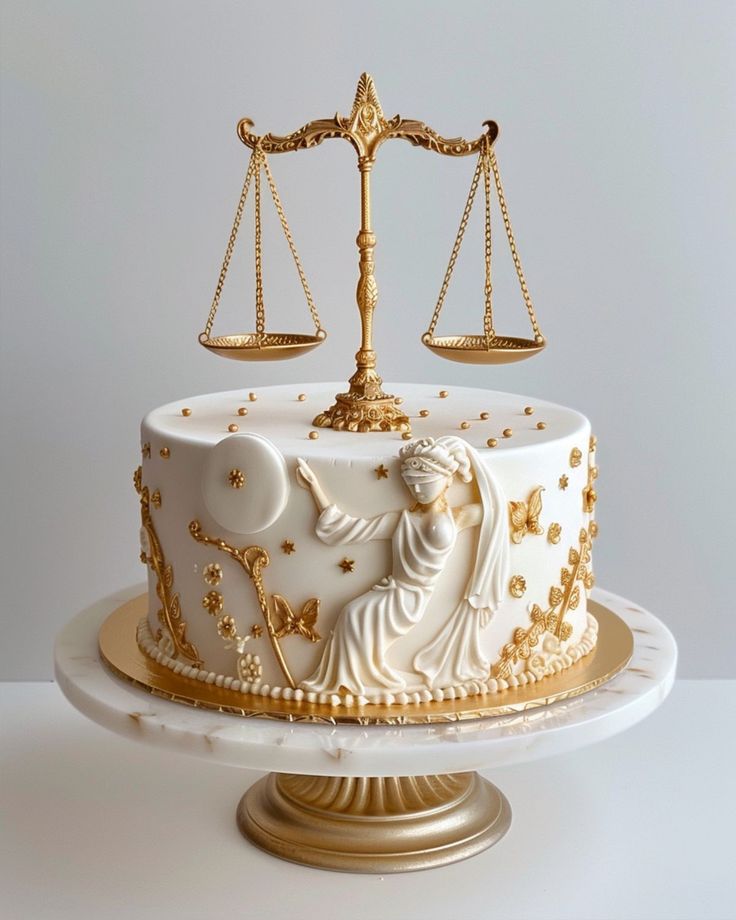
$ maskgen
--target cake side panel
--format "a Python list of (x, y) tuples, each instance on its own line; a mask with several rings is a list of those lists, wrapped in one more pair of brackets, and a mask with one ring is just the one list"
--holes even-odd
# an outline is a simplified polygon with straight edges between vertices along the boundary
[[(208, 671), (249, 680), (260, 693), (302, 682), (318, 668), (327, 640), (343, 607), (392, 573), (392, 541), (384, 539), (352, 545), (327, 546), (316, 535), (317, 510), (309, 493), (298, 486), (295, 473), (298, 457), (292, 452), (284, 457), (289, 488), (285, 508), (273, 524), (256, 533), (239, 534), (222, 527), (208, 512), (202, 496), (202, 477), (211, 446), (170, 437), (148, 416), (142, 428), (143, 443), (150, 445), (150, 456), (144, 456), (142, 482), (159, 501), (150, 514), (172, 575), (172, 586), (188, 636)], [(529, 629), (532, 605), (548, 611), (551, 588), (565, 589), (560, 577), (588, 521), (582, 496), (588, 480), (588, 424), (584, 421), (573, 434), (525, 451), (482, 451), (482, 461), (497, 479), (508, 501), (527, 504), (540, 487), (541, 511), (516, 543), (511, 519), (509, 531), (509, 582), (507, 595), (481, 634), (482, 651), (493, 665), (518, 629)], [(412, 501), (401, 478), (398, 447), (394, 455), (345, 459), (311, 456), (309, 462), (335, 505), (363, 519), (406, 508)], [(471, 527), (460, 533), (422, 619), (388, 648), (387, 658), (393, 668), (412, 676), (415, 657), (441, 631), (465, 590), (475, 559), (476, 538)], [(581, 592), (575, 607), (564, 614), (571, 630), (567, 644), (579, 641), (587, 626), (585, 595)], [(452, 507), (477, 503), (477, 486), (454, 482), (447, 496)], [(151, 570), (149, 588), (149, 623), (153, 636), (160, 629), (157, 579)], [(255, 578), (236, 551), (246, 550), (262, 563)], [(516, 674), (527, 666), (529, 659), (516, 657), (511, 670)], [(571, 463), (578, 450), (581, 462)], [(256, 481), (245, 487), (258, 489)]]

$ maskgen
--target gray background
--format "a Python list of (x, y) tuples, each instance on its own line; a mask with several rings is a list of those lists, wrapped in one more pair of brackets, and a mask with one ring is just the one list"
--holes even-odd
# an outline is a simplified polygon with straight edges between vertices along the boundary
[[(288, 132), (313, 118), (349, 112), (359, 73), (372, 71), (386, 113), (423, 119), (446, 135), (476, 136), (488, 116), (501, 123), (498, 156), (524, 267), (549, 346), (544, 355), (517, 366), (485, 369), (446, 364), (418, 343), (436, 298), (474, 165), (470, 159), (450, 160), (396, 142), (383, 148), (373, 177), (379, 299), (375, 335), (384, 378), (485, 386), (547, 398), (578, 408), (590, 417), (599, 438), (601, 531), (595, 562), (599, 583), (652, 609), (672, 627), (681, 645), (681, 676), (732, 676), (733, 481), (734, 206), (736, 25), (732, 3), (474, 2), (21, 2), (5, 0), (2, 15), (2, 554), (2, 677), (49, 678), (53, 635), (82, 605), (144, 576), (138, 560), (138, 509), (130, 478), (138, 459), (138, 423), (148, 408), (185, 395), (272, 382), (346, 378), (358, 340), (355, 288), (358, 181), (353, 151), (340, 141), (271, 162), (330, 339), (318, 352), (290, 364), (254, 366), (218, 361), (198, 346), (244, 171), (247, 153), (233, 133), (238, 118), (249, 114), (259, 131)], [(482, 290), (480, 219), (476, 214), (447, 301), (444, 331), (481, 330)], [(309, 328), (308, 317), (272, 213), (266, 224), (266, 297), (277, 327)], [(508, 253), (498, 248), (496, 302), (503, 331), (525, 332), (524, 314)], [(253, 308), (248, 234), (223, 300), (221, 332)]]

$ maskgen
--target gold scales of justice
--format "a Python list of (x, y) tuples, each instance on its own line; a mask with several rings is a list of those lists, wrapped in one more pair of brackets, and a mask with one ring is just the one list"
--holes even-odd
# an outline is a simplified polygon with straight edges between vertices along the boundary
[[(315, 426), (353, 431), (406, 431), (411, 427), (396, 398), (383, 392), (373, 345), (373, 315), (379, 297), (374, 268), (375, 235), (371, 223), (371, 175), (379, 146), (394, 137), (445, 156), (479, 155), (457, 234), (429, 327), (422, 337), (423, 344), (440, 357), (459, 362), (475, 364), (504, 364), (528, 358), (545, 348), (545, 340), (540, 331), (514, 239), (494, 149), (499, 129), (495, 121), (484, 121), (485, 132), (477, 139), (445, 138), (420, 121), (396, 117), (385, 118), (370, 74), (361, 74), (350, 116), (315, 120), (286, 136), (252, 134), (253, 122), (245, 117), (237, 126), (238, 137), (252, 152), (207, 322), (198, 339), (203, 346), (222, 357), (251, 361), (280, 360), (299, 356), (319, 346), (326, 338), (266, 155), (292, 152), (313, 147), (332, 137), (349, 140), (359, 157), (361, 224), (356, 241), (359, 252), (359, 276), (356, 294), (362, 331), (360, 347), (356, 354), (356, 371), (349, 381), (349, 391), (336, 395), (334, 404), (314, 418)], [(314, 334), (267, 332), (262, 275), (261, 176), (266, 177), (272, 199), (295, 264), (315, 329)], [(485, 200), (484, 245), (485, 272), (483, 333), (437, 336), (435, 332), (482, 176)], [(256, 328), (254, 333), (212, 336), (212, 330), (251, 185), (254, 185)], [(524, 301), (532, 328), (533, 338), (498, 335), (494, 327), (491, 263), (491, 176)]]

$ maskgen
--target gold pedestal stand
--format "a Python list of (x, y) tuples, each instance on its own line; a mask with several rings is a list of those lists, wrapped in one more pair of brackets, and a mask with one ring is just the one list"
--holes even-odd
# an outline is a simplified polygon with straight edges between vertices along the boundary
[(445, 865), (475, 855), (500, 840), (511, 824), (511, 809), (505, 797), (494, 785), (472, 772), (437, 775), (398, 777), (332, 777), (271, 773), (251, 787), (242, 798), (237, 809), (238, 828), (253, 844), (279, 858), (323, 869), (377, 874), (413, 871)]

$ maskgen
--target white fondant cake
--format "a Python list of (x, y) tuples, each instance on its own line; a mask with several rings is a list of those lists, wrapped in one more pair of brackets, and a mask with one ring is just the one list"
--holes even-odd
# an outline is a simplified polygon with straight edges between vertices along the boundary
[(137, 631), (140, 648), (178, 674), (256, 695), (348, 706), (425, 702), (487, 693), (538, 680), (572, 665), (596, 645), (596, 621), (586, 610), (586, 594), (593, 582), (589, 548), (594, 535), (594, 442), (587, 419), (571, 409), (504, 393), (456, 387), (446, 393), (431, 385), (392, 384), (413, 427), (409, 438), (395, 432), (361, 434), (313, 429), (312, 418), (331, 401), (338, 384), (277, 386), (194, 397), (156, 409), (142, 423), (143, 461), (135, 476), (142, 509), (141, 558), (149, 567), (149, 615)]

